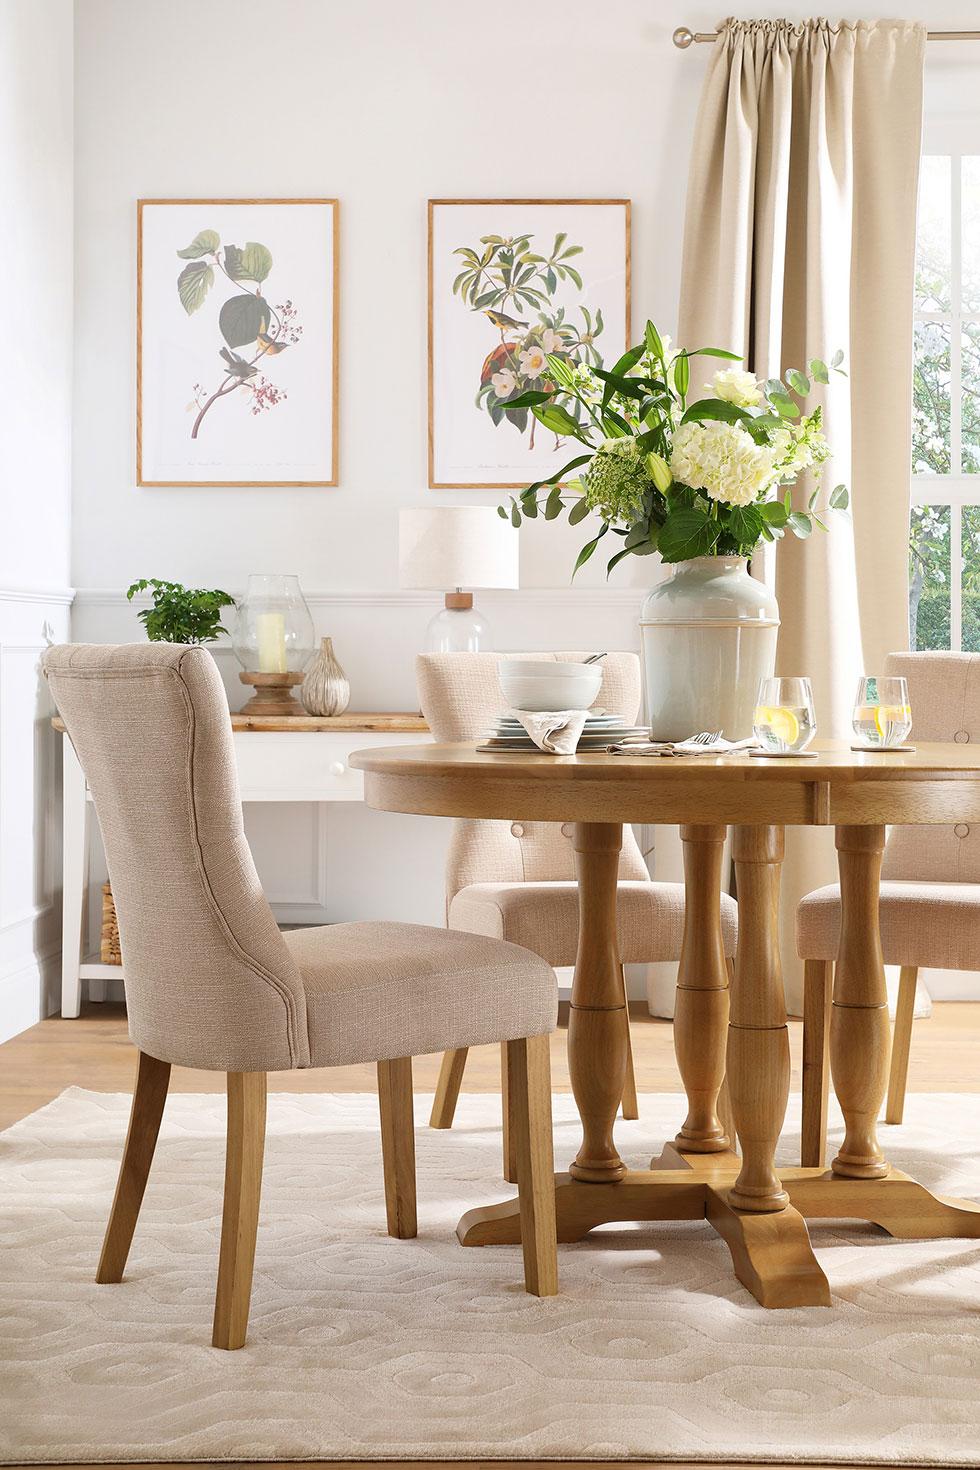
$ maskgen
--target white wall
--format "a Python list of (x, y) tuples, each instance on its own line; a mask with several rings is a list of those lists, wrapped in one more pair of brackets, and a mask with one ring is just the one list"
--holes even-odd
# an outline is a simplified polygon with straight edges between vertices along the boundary
[[(676, 310), (688, 149), (708, 47), (677, 51), (669, 39), (676, 24), (713, 30), (721, 12), (695, 0), (568, 0), (562, 5), (480, 9), (445, 0), (239, 0), (232, 10), (221, 0), (81, 0), (76, 12), (76, 314), (73, 575), (80, 592), (73, 625), (78, 638), (110, 639), (140, 636), (120, 591), (137, 575), (159, 575), (239, 591), (249, 570), (297, 570), (310, 591), (319, 628), (333, 635), (360, 708), (412, 707), (411, 659), (434, 601), (396, 591), (397, 506), (407, 503), (496, 502), (496, 492), (429, 491), (425, 471), (425, 202), (428, 196), (624, 196), (633, 199), (633, 323), (651, 315), (670, 330)], [(134, 466), (135, 202), (139, 196), (188, 197), (337, 196), (341, 201), (341, 307), (340, 484), (335, 490), (136, 489)], [(654, 565), (647, 559), (619, 566), (607, 591), (601, 564), (589, 565), (571, 593), (567, 575), (582, 534), (538, 523), (523, 532), (521, 592), (484, 597), (501, 647), (636, 646), (635, 614)], [(284, 902), (305, 902), (317, 879), (284, 866), (298, 830), (312, 852), (313, 813), (265, 813), (252, 826), (259, 869)], [(409, 818), (374, 819), (361, 811), (347, 816), (352, 844), (369, 831), (392, 852), (425, 853), (433, 908), (419, 913), (419, 895), (385, 883), (372, 890), (379, 913), (410, 902), (422, 918), (439, 912), (438, 849)], [(954, 94), (973, 107), (980, 50), (946, 45), (930, 49), (929, 84), (942, 108)], [(976, 24), (976, 0), (945, 0), (943, 25)], [(756, 6), (756, 14), (803, 16), (810, 5), (780, 2)], [(242, 701), (231, 655), (219, 655), (232, 693)], [(922, 5), (902, 0), (889, 13), (914, 18)]]
[(0, 7), (0, 192), (4, 216), (2, 248), (6, 329), (0, 361), (0, 875), (0, 1041), (46, 1015), (56, 997), (59, 873), (57, 743), (49, 725), (50, 706), (36, 667), (45, 642), (67, 636), (69, 600), (69, 495), (72, 347), (72, 0), (2, 0)]

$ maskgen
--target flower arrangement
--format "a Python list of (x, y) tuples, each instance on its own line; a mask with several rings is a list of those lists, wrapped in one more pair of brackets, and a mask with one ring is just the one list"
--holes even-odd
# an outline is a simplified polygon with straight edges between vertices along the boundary
[[(623, 542), (608, 561), (607, 574), (624, 556), (658, 553), (666, 563), (708, 555), (750, 555), (760, 542), (774, 542), (789, 532), (806, 539), (815, 527), (826, 530), (825, 512), (848, 507), (847, 486), (837, 485), (818, 512), (821, 467), (830, 454), (819, 404), (806, 413), (801, 406), (815, 383), (828, 384), (831, 370), (843, 372), (841, 352), (828, 365), (819, 359), (810, 360), (807, 372), (790, 368), (782, 378), (761, 382), (739, 365), (718, 369), (699, 397), (690, 402), (691, 360), (706, 356), (741, 364), (737, 354), (715, 348), (673, 350), (669, 339), (647, 321), (643, 341), (626, 352), (610, 370), (549, 353), (547, 375), (540, 388), (509, 399), (508, 409), (525, 409), (558, 436), (577, 439), (586, 449), (548, 478), (531, 485), (497, 512), (518, 527), (524, 518), (554, 520), (566, 510), (572, 526), (594, 512), (602, 522), (600, 530), (578, 553), (576, 572), (610, 532)], [(805, 472), (816, 480), (804, 509), (795, 509), (791, 489)]]

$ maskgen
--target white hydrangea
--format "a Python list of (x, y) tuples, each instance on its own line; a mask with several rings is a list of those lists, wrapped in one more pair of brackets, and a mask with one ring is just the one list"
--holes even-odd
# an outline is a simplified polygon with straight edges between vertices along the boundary
[(767, 491), (774, 482), (776, 457), (770, 447), (758, 445), (747, 431), (738, 425), (716, 420), (710, 420), (704, 423), (690, 422), (681, 426), (674, 437), (670, 468), (675, 480), (706, 493), (712, 499), (727, 504), (743, 506), (754, 502)]
[(757, 406), (763, 401), (763, 391), (752, 373), (733, 367), (717, 371), (713, 376), (710, 384), (706, 385), (705, 392), (713, 392), (715, 396), (738, 407), (748, 408)]

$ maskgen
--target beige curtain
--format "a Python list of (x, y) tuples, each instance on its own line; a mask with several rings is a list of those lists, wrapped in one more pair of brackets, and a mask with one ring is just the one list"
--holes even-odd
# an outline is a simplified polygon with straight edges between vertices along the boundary
[[(908, 647), (907, 552), (910, 468), (912, 300), (925, 28), (888, 21), (837, 25), (814, 19), (806, 23), (729, 21), (713, 47), (699, 111), (690, 171), (678, 337), (686, 346), (716, 345), (742, 352), (757, 376), (772, 376), (843, 348), (847, 375), (823, 390), (827, 432), (836, 452), (823, 481), (828, 489), (845, 480), (852, 491), (852, 520), (833, 516), (830, 536), (817, 532), (805, 543), (788, 537), (753, 570), (774, 584), (782, 616), (776, 672), (809, 675), (813, 680), (820, 733), (847, 738), (857, 677), (881, 668), (887, 652)], [(784, 966), (790, 1010), (798, 1012), (803, 990), (793, 931), (796, 902), (807, 890), (836, 879), (832, 832), (788, 832), (782, 908)], [(701, 359), (707, 379), (712, 360)]]

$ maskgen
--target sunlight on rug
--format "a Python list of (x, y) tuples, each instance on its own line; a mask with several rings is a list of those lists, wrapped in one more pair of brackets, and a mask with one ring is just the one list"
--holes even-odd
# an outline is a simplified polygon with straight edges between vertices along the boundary
[[(812, 1238), (834, 1294), (834, 1307), (767, 1312), (733, 1279), (727, 1249), (709, 1226), (696, 1223), (607, 1228), (559, 1252), (561, 1296), (542, 1302), (523, 1293), (518, 1250), (462, 1250), (452, 1232), (463, 1209), (513, 1193), (500, 1179), (499, 1099), (464, 1096), (452, 1133), (427, 1130), (429, 1099), (418, 1097), (419, 1237), (394, 1241), (385, 1235), (376, 1106), (371, 1095), (270, 1095), (268, 1143), (249, 1341), (238, 1354), (209, 1347), (223, 1169), (224, 1098), (178, 1094), (171, 1096), (125, 1282), (97, 1288), (93, 1276), (126, 1126), (129, 1098), (74, 1089), (0, 1136), (0, 1457), (5, 1462), (232, 1459), (760, 1459), (974, 1465), (980, 1461), (980, 1241), (893, 1242), (870, 1225), (816, 1224)], [(910, 1096), (904, 1126), (882, 1131), (889, 1157), (934, 1189), (980, 1198), (980, 1097)], [(679, 1126), (679, 1096), (641, 1096), (641, 1120), (617, 1127), (623, 1157), (640, 1167)], [(579, 1140), (571, 1097), (556, 1097), (556, 1158), (564, 1164)], [(798, 1125), (790, 1122), (783, 1142), (785, 1162), (798, 1161)]]

